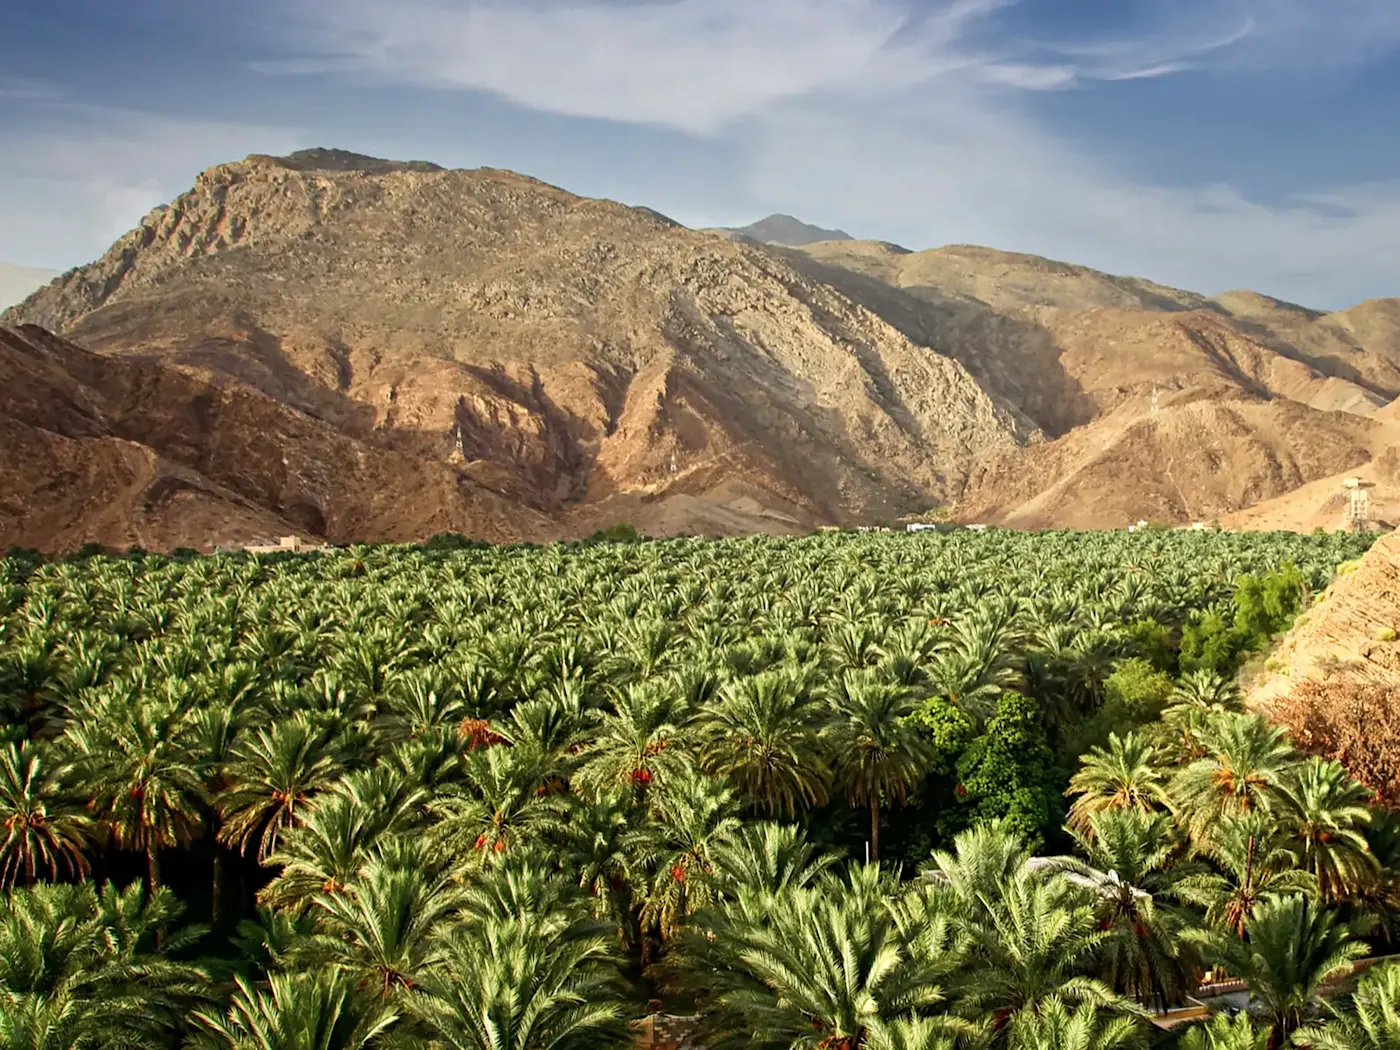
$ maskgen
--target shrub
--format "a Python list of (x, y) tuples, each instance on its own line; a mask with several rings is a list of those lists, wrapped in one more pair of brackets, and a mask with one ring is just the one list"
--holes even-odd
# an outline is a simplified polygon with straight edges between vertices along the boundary
[(1312, 681), (1300, 683), (1275, 711), (1275, 718), (1286, 727), (1298, 748), (1337, 760), (1359, 781), (1390, 806), (1400, 805), (1400, 685), (1361, 684), (1340, 678), (1322, 682)]
[(625, 521), (616, 523), (604, 529), (597, 530), (590, 538), (590, 543), (616, 543), (637, 542), (642, 538), (636, 528), (630, 523)]
[(485, 548), (491, 546), (483, 541), (471, 539), (459, 533), (453, 532), (443, 532), (434, 535), (424, 542), (422, 546), (425, 551), (453, 551)]

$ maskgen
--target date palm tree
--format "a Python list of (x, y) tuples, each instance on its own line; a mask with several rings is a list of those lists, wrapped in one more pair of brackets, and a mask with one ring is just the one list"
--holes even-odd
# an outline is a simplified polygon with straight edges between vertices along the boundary
[(1108, 810), (1093, 814), (1085, 830), (1072, 832), (1084, 860), (1072, 857), (1057, 858), (1055, 867), (1089, 892), (1101, 927), (1109, 932), (1100, 952), (1099, 972), (1117, 992), (1161, 1010), (1180, 1004), (1195, 987), (1201, 966), (1189, 937), (1182, 936), (1197, 925), (1191, 913), (1174, 906), (1175, 890), (1194, 867), (1178, 863), (1180, 849), (1170, 815), (1158, 812), (1149, 815), (1135, 810)]
[(1327, 982), (1349, 974), (1355, 960), (1367, 954), (1369, 948), (1359, 939), (1360, 925), (1345, 920), (1313, 900), (1300, 894), (1263, 901), (1245, 921), (1245, 940), (1226, 940), (1225, 957), (1232, 971), (1248, 979), (1251, 997), (1256, 1013), (1272, 1027), (1267, 1050), (1277, 1050), (1318, 1011), (1319, 993)]
[(1142, 1035), (1141, 1022), (1135, 1017), (1106, 1014), (1092, 1004), (1085, 1004), (1073, 1009), (1057, 997), (1050, 997), (1036, 1008), (1026, 1008), (1012, 1017), (1009, 1026), (1008, 1047), (1012, 1050), (1121, 1050), (1139, 1045)]
[(1129, 732), (1122, 736), (1111, 734), (1105, 747), (1094, 747), (1082, 758), (1079, 770), (1071, 779), (1065, 796), (1077, 796), (1069, 811), (1069, 825), (1083, 832), (1091, 829), (1091, 816), (1102, 811), (1129, 810), (1145, 813), (1169, 808), (1165, 757), (1160, 748), (1145, 734)]
[(1223, 1013), (1212, 1016), (1209, 1020), (1191, 1025), (1183, 1034), (1178, 1045), (1179, 1050), (1268, 1050), (1272, 1037), (1271, 1026), (1260, 1024), (1248, 1011), (1242, 1011), (1232, 1017)]
[(199, 1028), (190, 1045), (198, 1050), (369, 1050), (386, 1045), (385, 1039), (400, 1018), (391, 1005), (358, 992), (353, 978), (343, 973), (325, 969), (303, 972), (269, 974), (266, 991), (238, 976), (237, 989), (225, 1014), (199, 1010), (193, 1016)]
[(829, 730), (833, 759), (834, 783), (846, 793), (852, 805), (869, 807), (871, 859), (878, 861), (880, 810), (885, 803), (902, 803), (909, 793), (922, 782), (931, 760), (930, 746), (909, 718), (914, 706), (909, 691), (882, 681), (873, 673), (848, 672), (841, 677), (832, 699), (835, 714)]
[(1300, 1030), (1294, 1034), (1294, 1044), (1307, 1050), (1400, 1050), (1400, 967), (1392, 963), (1377, 965), (1364, 973), (1354, 992), (1338, 1001), (1329, 1001), (1327, 1017)]
[(166, 1043), (204, 988), (209, 977), (197, 968), (172, 961), (171, 955), (185, 951), (202, 935), (198, 928), (174, 929), (181, 909), (174, 897), (164, 889), (149, 897), (138, 883), (120, 891), (109, 884), (100, 889), (88, 883), (77, 885), (44, 885), (14, 890), (0, 900), (0, 1046), (78, 1050), (109, 1048), (140, 1050)]
[(740, 910), (712, 917), (709, 930), (689, 938), (697, 959), (721, 964), (718, 969), (697, 970), (696, 977), (707, 986), (703, 995), (707, 1022), (718, 1039), (744, 1038), (764, 1047), (808, 1046), (856, 1050), (881, 1029), (892, 1039), (888, 1026), (944, 1007), (949, 980), (957, 965), (951, 930), (945, 922), (939, 935), (922, 931), (921, 952), (915, 951), (909, 934), (901, 926), (891, 884), (873, 864), (810, 887), (790, 887), (774, 897), (761, 916)]
[(430, 1031), (433, 1045), (449, 1050), (604, 1050), (630, 1046), (620, 975), (606, 937), (556, 937), (545, 934), (526, 920), (494, 919), (459, 930), (444, 940), (439, 964), (406, 999), (406, 1009)]
[(91, 798), (91, 809), (119, 847), (146, 853), (149, 887), (153, 893), (161, 884), (159, 850), (189, 843), (202, 825), (200, 807), (206, 798), (203, 775), (184, 744), (183, 715), (175, 703), (160, 699), (119, 699), (90, 714), (80, 723), (70, 726), (64, 739), (75, 754), (75, 767)]
[(561, 805), (541, 783), (540, 769), (536, 756), (509, 747), (493, 746), (466, 753), (463, 762), (466, 786), (460, 790), (441, 794), (427, 805), (438, 821), (429, 831), (430, 838), (448, 852), (484, 864), (537, 838), (552, 822), (549, 816)]
[(797, 827), (769, 822), (744, 824), (718, 843), (712, 854), (715, 878), (723, 893), (732, 897), (741, 892), (756, 892), (767, 898), (781, 893), (791, 887), (810, 886), (837, 865), (839, 858), (835, 853), (820, 851)]
[(1249, 917), (1258, 905), (1280, 896), (1313, 890), (1314, 881), (1308, 872), (1299, 868), (1297, 854), (1291, 849), (1285, 832), (1267, 815), (1256, 812), (1217, 824), (1198, 849), (1214, 864), (1214, 870), (1186, 876), (1176, 885), (1176, 894), (1185, 901), (1204, 907), (1207, 922), (1230, 930), (1243, 938)]
[(1207, 754), (1180, 770), (1171, 780), (1170, 791), (1175, 810), (1183, 815), (1193, 838), (1199, 841), (1220, 821), (1261, 811), (1272, 814), (1286, 805), (1286, 777), (1296, 755), (1283, 730), (1258, 715), (1224, 712), (1208, 718), (1202, 740)]
[(650, 787), (684, 771), (692, 763), (684, 748), (685, 738), (682, 725), (688, 716), (674, 695), (656, 683), (629, 686), (616, 697), (614, 709), (602, 716), (593, 740), (581, 754), (582, 764), (571, 780), (574, 788), (595, 794), (624, 790), (631, 793), (636, 806), (643, 806)]
[(322, 935), (308, 945), (308, 954), (316, 961), (353, 976), (358, 986), (388, 1000), (419, 984), (435, 960), (436, 942), (465, 902), (465, 891), (451, 871), (441, 872), (427, 858), (425, 849), (411, 840), (404, 843), (387, 843), (367, 859), (342, 892), (318, 896), (312, 903), (319, 912)]
[(697, 717), (696, 728), (700, 743), (702, 769), (726, 777), (735, 790), (770, 817), (780, 812), (794, 817), (799, 810), (826, 803), (828, 762), (821, 735), (829, 713), (827, 707), (799, 676), (786, 669), (772, 669), (751, 677), (733, 680), (721, 687), (717, 703), (705, 706)]
[(999, 1029), (1020, 1010), (1038, 1011), (1051, 999), (1133, 1013), (1139, 1008), (1092, 973), (1110, 931), (1103, 928), (1086, 893), (1061, 874), (1048, 874), (1025, 866), (980, 891), (984, 903), (980, 916), (963, 930), (969, 945), (971, 966), (959, 982), (960, 999), (967, 1010), (991, 1012)]
[(1332, 903), (1357, 898), (1379, 873), (1379, 865), (1367, 841), (1365, 830), (1371, 823), (1371, 812), (1367, 805), (1368, 792), (1336, 761), (1313, 756), (1292, 770), (1286, 784), (1286, 814), (1296, 839), (1301, 863), (1317, 879), (1317, 889), (1323, 900)]
[(628, 844), (639, 868), (651, 872), (641, 913), (642, 924), (655, 927), (665, 940), (673, 936), (688, 915), (713, 903), (719, 892), (714, 879), (714, 853), (741, 827), (730, 792), (723, 785), (692, 771), (681, 778), (675, 779), (653, 797), (653, 821), (633, 834)]
[(299, 711), (290, 718), (251, 731), (236, 746), (227, 770), (229, 789), (218, 798), (222, 819), (221, 840), (245, 853), (252, 852), (261, 864), (278, 848), (280, 838), (302, 817), (315, 793), (327, 787), (341, 771), (333, 743), (334, 728), (330, 722)]
[(37, 744), (28, 741), (0, 745), (0, 889), (9, 890), (18, 882), (31, 885), (42, 871), (55, 880), (62, 874), (83, 875), (89, 870), (85, 851), (90, 845), (93, 825), (76, 799), (61, 784)]

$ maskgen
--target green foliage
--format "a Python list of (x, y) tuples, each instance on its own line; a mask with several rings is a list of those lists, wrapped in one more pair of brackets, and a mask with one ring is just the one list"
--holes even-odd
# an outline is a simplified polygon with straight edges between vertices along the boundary
[(1275, 635), (1287, 629), (1306, 599), (1309, 588), (1306, 580), (1296, 566), (1290, 562), (1277, 571), (1260, 576), (1245, 573), (1237, 579), (1234, 593), (1229, 603), (1211, 609), (1182, 628), (1181, 667), (1187, 670), (1203, 669), (1223, 673), (1234, 669), (1243, 655), (1264, 648)]
[(642, 537), (633, 524), (623, 521), (594, 532), (587, 542), (594, 543), (634, 543), (639, 541)]
[(1175, 670), (1176, 660), (1176, 651), (1173, 641), (1173, 634), (1169, 627), (1151, 618), (1139, 618), (1127, 626), (1127, 633), (1140, 656), (1149, 662), (1153, 668), (1161, 672), (1170, 673)]
[(927, 698), (909, 718), (918, 727), (928, 744), (928, 774), (932, 777), (947, 778), (956, 772), (958, 760), (978, 736), (976, 722), (959, 707), (943, 696), (936, 694)]
[[(595, 542), (487, 547), (449, 534), (418, 545), (363, 545), (311, 557), (232, 554), (0, 561), (0, 1047), (475, 1048), (537, 1050), (631, 1045), (627, 1022), (653, 1010), (701, 1014), (704, 1044), (780, 1050), (1108, 1050), (1147, 1039), (1136, 1001), (1179, 1003), (1205, 965), (1246, 965), (1290, 1015), (1277, 1026), (1346, 1026), (1312, 1015), (1334, 987), (1306, 976), (1355, 951), (1361, 909), (1394, 910), (1400, 874), (1366, 795), (1341, 766), (1306, 759), (1262, 719), (1243, 714), (1230, 664), (1374, 537), (1165, 532), (1029, 534), (1003, 530), (644, 541), (625, 528)], [(1190, 655), (1231, 668), (1178, 673), (1177, 627), (1194, 629)], [(216, 935), (176, 926), (177, 893)], [(1304, 891), (1313, 911), (1270, 914)], [(124, 892), (87, 882), (90, 873), (132, 882)]]
[(489, 544), (484, 541), (471, 539), (459, 533), (451, 532), (442, 532), (434, 535), (423, 543), (422, 547), (425, 551), (438, 552), (449, 552), (488, 548)]
[(981, 735), (972, 741), (960, 758), (956, 768), (963, 805), (952, 815), (960, 827), (1004, 820), (1009, 829), (1031, 841), (1041, 841), (1060, 816), (1059, 781), (1053, 766), (1054, 756), (1048, 744), (1042, 714), (1035, 700), (1018, 693), (1005, 693)]
[(1127, 733), (1133, 729), (1156, 721), (1168, 705), (1176, 688), (1172, 678), (1141, 657), (1134, 657), (1116, 662), (1113, 672), (1104, 680), (1104, 700), (1099, 710), (1077, 727), (1066, 732), (1062, 752), (1071, 760), (1106, 741), (1111, 733)]

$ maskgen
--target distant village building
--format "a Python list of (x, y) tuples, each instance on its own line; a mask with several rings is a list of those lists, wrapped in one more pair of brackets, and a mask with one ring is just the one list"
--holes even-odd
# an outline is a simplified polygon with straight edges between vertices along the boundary
[(319, 544), (310, 544), (302, 540), (299, 536), (292, 535), (280, 537), (278, 543), (274, 544), (245, 546), (244, 550), (249, 553), (309, 553), (330, 550), (329, 545)]
[(1348, 499), (1342, 528), (1351, 531), (1367, 531), (1371, 525), (1369, 490), (1374, 487), (1374, 483), (1358, 477), (1353, 477), (1345, 480), (1342, 487)]

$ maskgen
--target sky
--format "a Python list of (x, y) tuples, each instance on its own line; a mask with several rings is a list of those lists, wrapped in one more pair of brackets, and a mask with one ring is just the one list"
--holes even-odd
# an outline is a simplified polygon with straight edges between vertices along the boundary
[(1339, 309), (1371, 296), (1400, 296), (1400, 0), (247, 0), (223, 5), (200, 0), (8, 0), (0, 9), (0, 261), (60, 270), (92, 260), (151, 209), (185, 191), (203, 168), (248, 155), (323, 146), (453, 167), (509, 167), (581, 194), (649, 206), (689, 226), (742, 225), (773, 212), (918, 249), (963, 242), (1029, 252), (1213, 294), (1245, 287), (1320, 309)]

